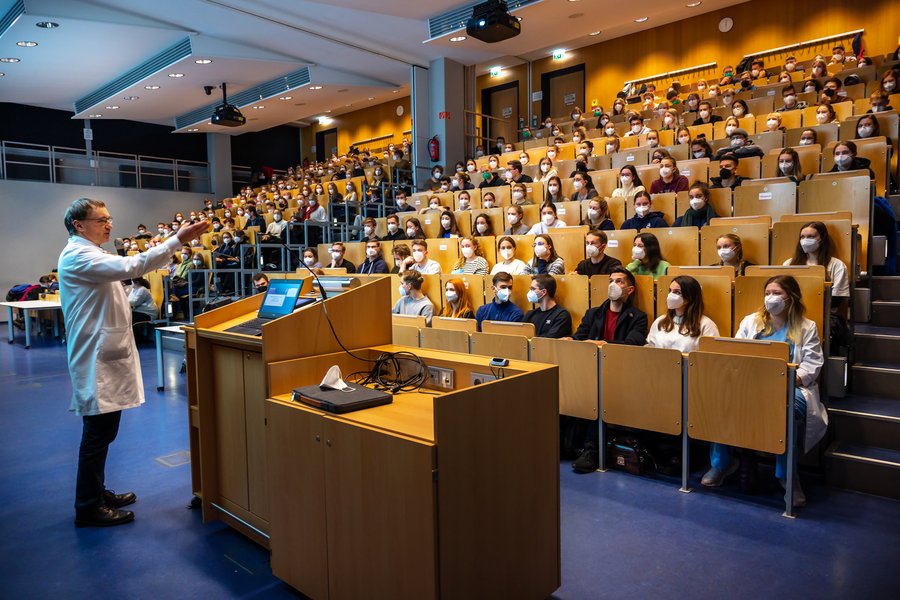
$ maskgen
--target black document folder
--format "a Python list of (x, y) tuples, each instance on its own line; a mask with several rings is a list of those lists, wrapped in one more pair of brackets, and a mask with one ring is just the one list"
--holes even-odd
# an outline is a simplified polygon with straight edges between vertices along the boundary
[(305, 386), (293, 390), (292, 399), (296, 402), (300, 402), (330, 413), (345, 413), (392, 403), (392, 394), (359, 385), (348, 384), (354, 390), (350, 391), (343, 391), (331, 389), (323, 389), (318, 385)]

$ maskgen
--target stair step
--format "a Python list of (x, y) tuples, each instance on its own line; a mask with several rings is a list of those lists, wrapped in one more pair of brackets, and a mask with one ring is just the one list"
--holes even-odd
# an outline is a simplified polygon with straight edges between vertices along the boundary
[(900, 404), (897, 400), (875, 397), (850, 395), (842, 399), (832, 399), (828, 408), (830, 424), (836, 438), (842, 442), (879, 447), (900, 451)]
[(892, 337), (900, 337), (900, 327), (879, 326), (868, 323), (855, 323), (854, 328), (854, 334), (865, 334), (880, 335)]
[(858, 331), (854, 334), (855, 346), (855, 358), (859, 363), (868, 364), (885, 364), (900, 367), (900, 336), (877, 333), (862, 333)]
[(849, 443), (837, 441), (826, 452), (826, 478), (831, 485), (892, 498), (900, 499), (900, 450), (895, 450)]
[(851, 368), (851, 390), (854, 395), (900, 399), (900, 368), (891, 365), (881, 364), (870, 364), (856, 363)]
[(870, 278), (870, 285), (872, 292), (872, 300), (900, 301), (900, 277), (894, 276), (876, 276)]
[(873, 324), (881, 326), (896, 327), (900, 327), (900, 301), (873, 300), (871, 304), (871, 320)]

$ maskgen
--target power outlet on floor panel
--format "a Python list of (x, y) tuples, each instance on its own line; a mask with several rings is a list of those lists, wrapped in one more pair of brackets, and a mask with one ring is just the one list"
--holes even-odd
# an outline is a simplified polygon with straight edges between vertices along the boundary
[(472, 386), (480, 385), (497, 379), (497, 377), (492, 374), (471, 372), (471, 382), (470, 382)]
[(454, 389), (454, 373), (453, 369), (428, 366), (429, 376), (428, 387), (450, 390)]

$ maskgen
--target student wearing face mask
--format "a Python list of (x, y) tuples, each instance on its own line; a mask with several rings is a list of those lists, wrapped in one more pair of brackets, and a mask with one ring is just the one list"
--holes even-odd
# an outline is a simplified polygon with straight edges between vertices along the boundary
[(736, 128), (730, 135), (730, 145), (722, 148), (716, 153), (716, 159), (719, 160), (726, 154), (734, 154), (738, 159), (756, 156), (762, 158), (764, 154), (763, 150), (758, 146), (754, 144), (746, 130), (742, 128)]
[(681, 126), (676, 130), (675, 137), (675, 145), (686, 145), (690, 146), (692, 142), (692, 136), (690, 130), (685, 126)]
[(834, 317), (841, 321), (832, 325), (833, 332), (837, 331), (839, 324), (842, 329), (846, 327), (847, 308), (849, 304), (850, 290), (847, 266), (839, 259), (833, 256), (830, 238), (826, 225), (818, 221), (803, 224), (794, 256), (783, 263), (785, 265), (824, 265), (826, 272), (826, 280), (832, 282), (832, 310)]
[(887, 93), (881, 90), (876, 90), (871, 93), (869, 99), (870, 107), (867, 111), (867, 114), (876, 113), (894, 110), (894, 109), (889, 103), (889, 98)]
[(808, 104), (804, 101), (798, 101), (796, 90), (792, 84), (788, 84), (783, 87), (781, 92), (784, 105), (776, 109), (776, 112), (785, 112), (807, 108)]
[(714, 154), (711, 147), (705, 137), (702, 135), (695, 139), (691, 143), (691, 157), (695, 159), (704, 158), (708, 158), (712, 159)]
[(805, 128), (801, 133), (798, 143), (799, 146), (805, 146), (817, 144), (817, 130), (810, 128)]
[(612, 115), (616, 116), (625, 114), (625, 102), (621, 98), (617, 98), (613, 105)]
[(503, 233), (505, 235), (524, 235), (528, 233), (530, 229), (523, 221), (524, 211), (522, 207), (517, 205), (512, 205), (506, 208), (506, 221), (508, 226)]
[(558, 175), (556, 168), (554, 168), (552, 159), (548, 157), (545, 157), (540, 160), (539, 167), (540, 173), (539, 182), (546, 183), (551, 178)]
[(387, 216), (386, 220), (387, 234), (382, 238), (386, 241), (392, 241), (408, 239), (405, 231), (401, 226), (399, 217), (395, 214)]
[(417, 218), (410, 217), (412, 218), (407, 219), (405, 223), (405, 229), (406, 239), (425, 239), (425, 235), (420, 222)]
[(849, 63), (856, 63), (857, 59), (854, 55), (845, 55), (844, 45), (838, 44), (833, 49), (833, 54), (828, 64), (829, 66), (833, 65)]
[(643, 118), (636, 114), (631, 116), (629, 120), (630, 130), (626, 133), (626, 137), (645, 135), (650, 131), (644, 124)]
[(555, 278), (551, 275), (543, 274), (533, 275), (527, 296), (528, 301), (538, 306), (524, 315), (522, 322), (532, 323), (535, 327), (535, 336), (546, 338), (560, 338), (572, 336), (572, 320), (568, 311), (554, 300), (557, 286)]
[(444, 317), (453, 318), (471, 319), (475, 318), (475, 314), (472, 308), (467, 295), (465, 283), (462, 279), (456, 278), (452, 278), (447, 281), (445, 285), (445, 294), (446, 302), (440, 316)]
[(646, 141), (647, 145), (651, 148), (657, 148), (659, 145), (659, 135), (658, 131), (654, 130), (649, 130), (647, 134)]
[(587, 173), (577, 169), (572, 175), (573, 185), (575, 192), (569, 201), (574, 201), (581, 202), (598, 197), (599, 195), (594, 185), (591, 177)]
[(310, 246), (303, 249), (302, 259), (304, 264), (311, 269), (321, 269), (322, 267), (319, 261), (317, 248), (313, 246)]
[(589, 200), (585, 216), (580, 225), (588, 226), (590, 229), (607, 230), (614, 230), (615, 227), (610, 217), (608, 202), (600, 197)]
[(423, 239), (414, 239), (411, 244), (412, 254), (400, 264), (400, 272), (402, 273), (409, 270), (413, 270), (423, 274), (435, 274), (441, 272), (440, 264), (428, 257), (428, 250), (426, 241)]
[(685, 191), (689, 188), (689, 180), (677, 170), (677, 161), (671, 157), (666, 157), (661, 160), (659, 169), (660, 177), (652, 182), (650, 192), (652, 194)]
[(688, 193), (690, 207), (679, 217), (674, 222), (673, 227), (694, 226), (701, 228), (709, 223), (710, 219), (718, 216), (710, 202), (709, 186), (696, 180), (691, 186)]
[(619, 186), (612, 193), (611, 198), (624, 198), (628, 204), (633, 201), (636, 195), (641, 192), (646, 190), (635, 168), (631, 165), (626, 165), (620, 170), (619, 177)]
[(494, 300), (477, 308), (475, 317), (477, 321), (477, 329), (481, 331), (483, 321), (520, 322), (524, 316), (522, 310), (510, 300), (513, 287), (513, 277), (509, 273), (501, 271), (494, 274), (492, 278), (492, 290), (494, 294)]
[(440, 216), (440, 227), (438, 237), (443, 238), (459, 237), (460, 234), (454, 213), (448, 210), (444, 210)]
[(437, 165), (432, 168), (432, 177), (425, 182), (425, 189), (429, 191), (435, 192), (440, 190), (442, 184), (443, 170), (443, 166)]
[(821, 125), (834, 123), (835, 124), (839, 123), (834, 109), (830, 103), (822, 102), (817, 106), (815, 114), (816, 124)]
[(522, 206), (534, 204), (534, 202), (527, 194), (527, 189), (525, 185), (521, 183), (516, 183), (511, 186), (511, 205)]
[(494, 233), (490, 219), (486, 214), (482, 213), (477, 215), (474, 221), (475, 236), (480, 237), (493, 236)]
[(512, 275), (524, 274), (527, 267), (525, 263), (515, 257), (517, 244), (513, 238), (509, 236), (500, 237), (498, 244), (498, 255), (500, 259), (494, 266), (491, 271), (491, 276), (503, 271)]
[(342, 242), (335, 242), (331, 244), (330, 255), (331, 261), (324, 267), (329, 268), (342, 268), (346, 269), (346, 273), (351, 274), (356, 272), (356, 268), (354, 264), (344, 258), (346, 248)]
[(455, 274), (466, 274), (487, 275), (489, 271), (489, 266), (487, 261), (484, 257), (482, 248), (477, 238), (470, 236), (464, 236), (459, 241), (460, 255), (451, 272)]
[(481, 174), (481, 181), (478, 185), (479, 189), (502, 186), (507, 183), (496, 171), (498, 163), (497, 157), (491, 157), (488, 168), (482, 168), (484, 169)]
[(377, 240), (370, 240), (366, 242), (366, 258), (358, 267), (356, 272), (362, 274), (386, 274), (389, 270), (387, 264), (383, 258), (381, 246)]
[(774, 175), (776, 177), (786, 177), (798, 184), (806, 178), (803, 175), (799, 157), (796, 151), (791, 148), (784, 148), (779, 153)]
[(482, 192), (482, 206), (484, 209), (499, 208), (499, 203), (495, 196), (492, 192)]
[(879, 122), (873, 115), (869, 114), (859, 118), (856, 125), (856, 139), (863, 139), (875, 137), (879, 137), (881, 135)]
[(544, 233), (536, 234), (533, 244), (533, 259), (526, 264), (526, 274), (542, 274), (561, 275), (565, 273), (565, 267), (563, 259), (557, 255), (554, 245), (550, 236)]
[(415, 271), (407, 271), (401, 275), (401, 282), (399, 288), (401, 297), (395, 304), (392, 309), (392, 314), (396, 314), (418, 316), (424, 316), (426, 319), (426, 325), (431, 327), (431, 321), (434, 314), (434, 305), (430, 300), (422, 291), (422, 286), (424, 282), (422, 275)]
[(463, 191), (458, 194), (457, 199), (457, 205), (459, 211), (469, 211), (472, 209), (471, 198), (469, 191)]
[(741, 176), (737, 174), (739, 163), (738, 157), (732, 153), (725, 153), (719, 160), (719, 176), (710, 178), (711, 188), (727, 188), (734, 189), (740, 186), (747, 178)]
[(632, 251), (632, 261), (625, 267), (631, 272), (640, 275), (652, 275), (655, 281), (660, 276), (666, 274), (670, 265), (662, 256), (658, 240), (652, 233), (643, 232), (634, 237)]
[(254, 274), (252, 280), (255, 294), (265, 294), (268, 288), (269, 282), (269, 278), (264, 272), (258, 272)]
[(544, 203), (541, 207), (540, 213), (541, 215), (541, 221), (534, 224), (528, 232), (529, 235), (546, 234), (555, 228), (567, 227), (566, 223), (558, 218), (556, 208), (553, 203)]
[(533, 179), (529, 176), (522, 173), (523, 168), (522, 163), (518, 160), (512, 160), (507, 163), (507, 171), (510, 175), (509, 180), (510, 183), (532, 183)]
[(874, 173), (870, 167), (870, 160), (866, 158), (857, 156), (857, 147), (855, 143), (851, 141), (839, 142), (833, 149), (834, 166), (828, 172), (842, 172), (858, 170), (867, 171), (871, 179), (874, 179)]
[(585, 235), (585, 252), (586, 258), (578, 263), (573, 273), (576, 274), (589, 276), (610, 274), (615, 268), (623, 266), (618, 259), (605, 254), (605, 252), (608, 242), (607, 234), (603, 231), (598, 229), (592, 229)]
[[(609, 276), (608, 297), (601, 305), (587, 310), (573, 336), (575, 340), (590, 341), (599, 346), (607, 344), (645, 345), (647, 333), (647, 315), (632, 305), (632, 299), (636, 290), (636, 282), (634, 277), (627, 269), (615, 268)], [(587, 427), (586, 440), (578, 458), (572, 463), (573, 470), (578, 473), (590, 473), (596, 471), (599, 466), (599, 433), (597, 420), (582, 420)]]
[(892, 95), (900, 92), (900, 86), (898, 86), (898, 80), (900, 80), (900, 67), (894, 66), (889, 70), (885, 71), (880, 82), (880, 90), (889, 95)]
[(261, 231), (266, 228), (265, 220), (260, 216), (259, 216), (255, 207), (251, 206), (246, 210), (247, 217), (245, 225), (245, 229), (251, 227), (257, 227)]
[(692, 91), (688, 96), (685, 102), (686, 112), (696, 113), (698, 111), (700, 102), (700, 97), (698, 93)]
[(770, 112), (766, 118), (766, 128), (765, 132), (772, 133), (778, 132), (783, 133), (787, 130), (782, 125), (782, 117), (780, 113), (776, 112)]
[(692, 124), (693, 126), (697, 126), (709, 123), (715, 123), (723, 120), (721, 116), (715, 115), (712, 112), (712, 104), (708, 101), (704, 100), (699, 103), (698, 110), (698, 115)]
[(685, 354), (698, 350), (700, 337), (719, 337), (719, 331), (715, 323), (708, 317), (704, 315), (704, 307), (701, 285), (691, 276), (679, 276), (674, 278), (670, 284), (666, 302), (666, 312), (652, 323), (647, 338), (647, 346), (659, 348), (675, 349)]
[[(234, 234), (229, 232), (222, 235), (222, 243), (217, 247), (213, 253), (213, 258), (215, 263), (216, 269), (236, 269), (240, 267), (239, 250), (238, 246), (234, 241)], [(233, 289), (233, 277), (227, 276), (219, 278), (220, 290), (223, 288)]]
[(617, 137), (613, 131), (613, 134), (607, 137), (604, 144), (605, 146), (606, 155), (611, 155), (619, 151), (620, 147), (620, 140), (618, 136)]
[(720, 260), (714, 266), (730, 266), (734, 268), (736, 276), (743, 276), (747, 267), (754, 264), (744, 259), (742, 244), (740, 237), (733, 233), (727, 233), (720, 236), (716, 241), (717, 253)]
[(356, 190), (355, 184), (351, 181), (347, 181), (344, 186), (344, 193), (342, 199), (343, 202), (349, 206), (352, 206), (359, 202), (359, 195)]
[(362, 223), (361, 241), (379, 241), (379, 238), (376, 234), (376, 228), (377, 224), (375, 219), (371, 217), (366, 217)]
[(401, 271), (401, 267), (406, 259), (411, 256), (411, 249), (407, 244), (403, 243), (394, 244), (392, 251), (393, 267), (390, 271), (391, 274), (399, 274)]
[(446, 209), (441, 204), (441, 199), (436, 196), (432, 196), (428, 198), (428, 204), (420, 210), (420, 213), (423, 214), (431, 212), (441, 212)]
[(394, 194), (394, 206), (389, 208), (388, 209), (388, 214), (393, 214), (411, 211), (415, 209), (409, 205), (407, 195), (405, 191), (401, 189), (396, 191)]
[(666, 228), (668, 225), (663, 217), (663, 213), (652, 210), (652, 202), (651, 195), (644, 190), (635, 194), (633, 201), (633, 214), (635, 215), (624, 221), (620, 229), (633, 229), (640, 231), (646, 228)]
[[(743, 318), (734, 338), (785, 342), (789, 344), (790, 362), (797, 365), (793, 408), (799, 435), (794, 439), (802, 441), (801, 454), (809, 451), (820, 441), (826, 432), (828, 420), (826, 411), (820, 400), (817, 381), (824, 362), (821, 345), (815, 323), (804, 317), (805, 309), (799, 285), (792, 276), (780, 275), (771, 278), (766, 282), (762, 307), (758, 311)], [(711, 467), (701, 480), (702, 485), (711, 487), (720, 486), (729, 475), (738, 469), (738, 463), (733, 457), (733, 449), (729, 446), (713, 443), (710, 450)], [(798, 473), (795, 469), (792, 500), (795, 507), (805, 506), (806, 499), (801, 487)], [(776, 456), (775, 476), (779, 479), (782, 485), (786, 485), (787, 452)]]

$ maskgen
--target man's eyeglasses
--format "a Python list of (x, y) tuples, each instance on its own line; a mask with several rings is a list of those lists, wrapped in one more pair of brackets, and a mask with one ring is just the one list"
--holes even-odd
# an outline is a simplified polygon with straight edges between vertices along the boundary
[(79, 221), (95, 221), (100, 223), (103, 225), (111, 224), (113, 221), (113, 216), (108, 216), (110, 217), (93, 218), (79, 219)]

